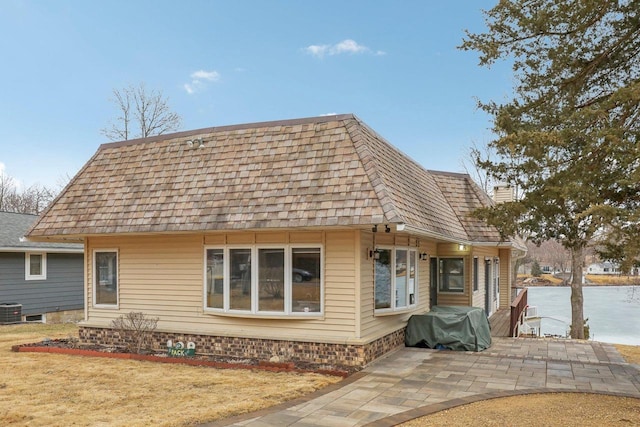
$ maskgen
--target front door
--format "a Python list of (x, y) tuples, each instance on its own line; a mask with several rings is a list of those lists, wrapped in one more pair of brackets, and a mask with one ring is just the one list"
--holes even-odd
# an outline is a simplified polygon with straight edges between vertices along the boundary
[(430, 257), (430, 299), (429, 303), (430, 308), (437, 305), (437, 291), (438, 285), (437, 281), (438, 277), (438, 261), (437, 257)]

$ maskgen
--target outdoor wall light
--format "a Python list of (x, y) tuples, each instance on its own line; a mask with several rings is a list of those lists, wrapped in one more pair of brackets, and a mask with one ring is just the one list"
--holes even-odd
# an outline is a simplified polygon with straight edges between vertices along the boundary
[(385, 233), (390, 233), (391, 230), (389, 226), (387, 225), (385, 225)]
[(368, 257), (369, 259), (374, 258), (372, 259), (378, 260), (380, 257), (380, 253), (379, 249), (376, 248), (375, 250), (368, 250)]
[(463, 244), (459, 244), (458, 246), (458, 250), (461, 251), (465, 251), (467, 250), (467, 246)]
[(424, 261), (428, 260), (429, 256), (428, 253), (424, 252), (419, 254), (419, 259), (423, 261)]
[(377, 233), (378, 229), (377, 230), (377, 225), (374, 225), (372, 228), (372, 232), (375, 233)]

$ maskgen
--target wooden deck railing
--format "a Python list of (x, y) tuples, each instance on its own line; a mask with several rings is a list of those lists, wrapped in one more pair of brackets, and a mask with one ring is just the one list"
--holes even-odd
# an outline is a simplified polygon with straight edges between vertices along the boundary
[(510, 320), (509, 337), (517, 337), (519, 328), (518, 329), (518, 324), (523, 322), (524, 312), (528, 304), (527, 299), (527, 288), (524, 288), (518, 295), (512, 303), (510, 309)]

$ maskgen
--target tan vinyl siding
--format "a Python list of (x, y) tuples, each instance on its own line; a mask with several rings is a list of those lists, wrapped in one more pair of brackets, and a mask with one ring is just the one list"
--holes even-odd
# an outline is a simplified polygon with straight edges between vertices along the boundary
[[(217, 335), (310, 340), (318, 339), (328, 342), (355, 342), (355, 230), (316, 233), (246, 233), (171, 235), (124, 237), (92, 237), (87, 240), (87, 306), (89, 326), (107, 326), (120, 315), (132, 311), (141, 311), (148, 315), (161, 318), (158, 324), (159, 330)], [(296, 319), (286, 318), (272, 319), (256, 316), (251, 317), (218, 315), (205, 312), (203, 308), (204, 245), (271, 243), (286, 243), (289, 239), (299, 243), (323, 244), (324, 250), (325, 312), (322, 318)], [(97, 308), (93, 306), (93, 253), (94, 249), (118, 249), (118, 282), (120, 301), (119, 309), (107, 308)]]
[(476, 307), (485, 308), (486, 300), (486, 281), (485, 283), (486, 264), (485, 259), (490, 258), (492, 259), (498, 255), (498, 248), (492, 247), (472, 247), (472, 253), (473, 257), (478, 257), (478, 291), (473, 293), (473, 299), (472, 306)]
[(512, 278), (511, 249), (499, 249), (500, 259), (500, 284), (499, 282), (500, 290), (500, 295), (499, 308), (504, 309), (509, 308), (511, 303), (511, 288)]
[[(372, 250), (381, 245), (412, 246), (417, 245), (418, 239), (405, 235), (395, 235), (391, 233), (384, 233), (384, 228), (379, 227), (374, 239), (374, 233), (367, 231), (361, 232), (360, 249), (361, 258), (360, 267), (360, 274), (361, 338), (369, 341), (380, 337), (405, 326), (408, 319), (412, 314), (428, 311), (429, 301), (429, 262), (417, 260), (418, 276), (417, 303), (415, 309), (394, 314), (376, 315), (374, 307), (374, 260), (368, 257), (368, 250)], [(422, 242), (417, 253), (433, 253), (436, 245)]]

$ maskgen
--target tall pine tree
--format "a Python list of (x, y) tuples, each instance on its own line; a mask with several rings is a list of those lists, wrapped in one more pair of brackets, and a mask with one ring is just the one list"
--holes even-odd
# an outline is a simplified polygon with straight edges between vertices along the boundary
[[(467, 33), (461, 49), (479, 51), (481, 66), (489, 66), (498, 60), (512, 60), (515, 83), (513, 98), (504, 103), (481, 103), (481, 107), (492, 115), (496, 137), (490, 144), (498, 156), (481, 163), (495, 178), (519, 189), (523, 195), (516, 201), (478, 212), (506, 236), (524, 231), (536, 241), (555, 239), (571, 252), (573, 277), (571, 282), (572, 338), (584, 338), (582, 275), (585, 249), (595, 236), (605, 231), (618, 232), (617, 243), (624, 242), (628, 232), (638, 227), (640, 193), (640, 0), (501, 0), (493, 9), (484, 12), (488, 31), (480, 34)], [(627, 245), (627, 250), (633, 257), (633, 248)]]

